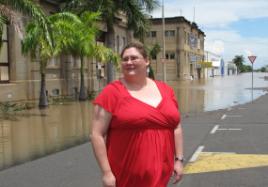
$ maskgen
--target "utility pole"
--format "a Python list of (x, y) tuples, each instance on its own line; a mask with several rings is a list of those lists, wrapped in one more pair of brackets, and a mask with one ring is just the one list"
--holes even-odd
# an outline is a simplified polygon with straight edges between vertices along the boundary
[(257, 57), (258, 56), (252, 55), (250, 56), (248, 56), (248, 58), (250, 61), (252, 65), (252, 87), (251, 92), (252, 90), (251, 94), (252, 100), (253, 103), (253, 64), (255, 61)]
[(162, 46), (162, 67), (163, 81), (166, 82), (166, 65), (165, 50), (165, 23), (164, 8), (164, 0), (162, 0), (162, 29), (163, 33), (162, 31), (163, 35), (162, 33), (163, 40), (162, 43), (163, 41)]

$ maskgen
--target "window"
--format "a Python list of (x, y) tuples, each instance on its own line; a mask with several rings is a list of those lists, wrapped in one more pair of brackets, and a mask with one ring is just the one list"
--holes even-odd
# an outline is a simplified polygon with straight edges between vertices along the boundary
[(166, 56), (165, 54), (167, 60), (174, 60), (175, 58), (175, 52), (166, 52)]
[(156, 55), (152, 55), (152, 60), (156, 60), (157, 58), (157, 56)]
[(197, 40), (197, 36), (195, 34), (192, 33), (188, 34), (189, 39), (188, 37), (188, 43), (189, 43), (191, 48), (197, 48), (198, 41)]
[(151, 32), (147, 32), (146, 35), (148, 38), (151, 37), (156, 37), (157, 36), (157, 32), (155, 31), (149, 31)]
[(59, 96), (60, 94), (60, 93), (59, 89), (55, 88), (57, 89), (53, 89), (52, 92), (52, 96)]
[(0, 83), (7, 82), (10, 80), (9, 69), (9, 65), (8, 56), (9, 52), (8, 47), (8, 34), (7, 36), (8, 31), (7, 27), (5, 24), (3, 28), (2, 43), (2, 47), (0, 53)]
[(173, 30), (166, 30), (165, 32), (165, 36), (168, 37), (174, 37), (175, 35), (175, 31)]
[(170, 59), (174, 60), (175, 58), (175, 53), (170, 53)]
[(167, 53), (165, 54), (167, 61), (169, 58), (169, 54)]

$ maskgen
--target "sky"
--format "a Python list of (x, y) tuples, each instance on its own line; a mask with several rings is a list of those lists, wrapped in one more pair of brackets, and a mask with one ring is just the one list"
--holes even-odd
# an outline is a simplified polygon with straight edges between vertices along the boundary
[[(207, 50), (222, 56), (225, 61), (231, 61), (235, 55), (243, 55), (245, 58), (245, 64), (250, 65), (251, 64), (246, 56), (253, 55), (257, 56), (254, 65), (254, 69), (268, 65), (268, 0), (164, 0), (165, 13), (165, 17), (184, 16), (187, 20), (196, 22), (198, 26), (205, 34), (205, 50)], [(160, 7), (150, 13), (154, 18), (162, 16), (162, 9)], [(163, 0), (159, 0), (161, 5), (162, 1)]]

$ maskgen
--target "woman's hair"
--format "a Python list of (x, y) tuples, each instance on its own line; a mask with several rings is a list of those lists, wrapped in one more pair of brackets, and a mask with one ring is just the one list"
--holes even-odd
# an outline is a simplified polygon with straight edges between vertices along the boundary
[(122, 59), (124, 53), (126, 49), (133, 48), (137, 49), (138, 52), (142, 55), (144, 59), (147, 59), (148, 57), (147, 53), (143, 44), (139, 42), (132, 42), (128, 44), (127, 44), (122, 51), (120, 56), (121, 56)]

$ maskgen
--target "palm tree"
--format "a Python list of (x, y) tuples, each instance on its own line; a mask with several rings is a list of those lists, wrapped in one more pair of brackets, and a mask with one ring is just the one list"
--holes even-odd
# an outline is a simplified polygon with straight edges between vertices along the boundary
[[(98, 11), (102, 12), (102, 21), (106, 22), (107, 28), (107, 46), (112, 49), (114, 48), (115, 44), (114, 30), (113, 26), (116, 22), (116, 15), (121, 12), (125, 13), (128, 19), (128, 28), (134, 30), (134, 35), (141, 37), (148, 27), (148, 21), (147, 16), (143, 10), (151, 11), (155, 8), (157, 4), (157, 0), (106, 0), (96, 1), (74, 0), (65, 0), (66, 4), (65, 8), (70, 9), (74, 11), (79, 14), (85, 10)], [(111, 82), (113, 79), (113, 63), (108, 61), (107, 68), (107, 82)]]
[(47, 107), (48, 105), (48, 101), (46, 93), (46, 86), (45, 84), (46, 74), (45, 72), (48, 61), (50, 59), (55, 55), (54, 52), (53, 47), (48, 41), (44, 32), (44, 31), (39, 24), (35, 21), (29, 23), (26, 29), (26, 33), (27, 33), (23, 41), (22, 42), (22, 53), (25, 54), (31, 53), (31, 56), (37, 58), (40, 62), (40, 66), (41, 84), (39, 102), (39, 106), (40, 108)]
[[(161, 51), (161, 46), (157, 43), (156, 43), (150, 48), (148, 48), (149, 52), (150, 59), (152, 60), (153, 57), (157, 57), (157, 56)], [(150, 63), (149, 68), (149, 77), (153, 79), (155, 78), (154, 72)], [(157, 72), (157, 59), (156, 61), (156, 74)]]
[[(71, 13), (60, 13), (51, 17), (54, 27), (57, 26), (58, 33), (53, 35), (57, 40), (59, 47), (58, 48), (63, 52), (72, 54), (75, 58), (80, 58), (81, 63), (80, 70), (80, 83), (79, 100), (83, 101), (87, 99), (87, 94), (85, 85), (84, 74), (84, 65), (85, 57), (93, 57), (103, 62), (103, 61), (110, 60), (115, 63), (118, 59), (112, 51), (106, 47), (97, 45), (96, 40), (96, 36), (98, 32), (97, 26), (96, 24), (99, 18), (100, 13), (96, 12), (96, 13), (86, 11), (82, 13), (79, 17)], [(62, 30), (59, 29), (62, 28)]]
[(48, 106), (48, 100), (46, 92), (46, 69), (48, 61), (54, 57), (58, 55), (63, 51), (65, 46), (70, 44), (71, 42), (66, 38), (66, 34), (69, 28), (74, 26), (75, 21), (80, 21), (79, 19), (75, 20), (76, 16), (75, 15), (71, 18), (64, 13), (59, 13), (48, 17), (48, 21), (50, 25), (53, 32), (51, 36), (53, 36), (52, 40), (54, 45), (50, 41), (45, 30), (43, 29), (42, 24), (37, 20), (33, 20), (27, 25), (26, 30), (26, 35), (22, 42), (22, 53), (27, 55), (30, 51), (31, 56), (39, 60), (40, 66), (41, 86), (40, 90), (39, 105), (40, 109)]
[(236, 55), (233, 60), (232, 60), (235, 65), (236, 65), (238, 69), (238, 73), (243, 72), (244, 71), (244, 67), (243, 63), (245, 60), (243, 55)]
[[(87, 99), (87, 91), (85, 86), (84, 65), (85, 57), (93, 57), (102, 62), (107, 61), (105, 60), (110, 60), (114, 62), (118, 61), (118, 59), (112, 51), (112, 50), (100, 45), (97, 45), (96, 40), (95, 40), (98, 33), (97, 25), (96, 24), (99, 19), (99, 13), (97, 12), (95, 13), (86, 11), (82, 13), (79, 17), (71, 13), (61, 13), (64, 17), (65, 21), (59, 20), (56, 23), (55, 20), (60, 18), (58, 15), (54, 16), (56, 19), (53, 19), (53, 23), (57, 25), (58, 28), (64, 28), (64, 32), (62, 32), (56, 35), (57, 40), (61, 45), (60, 49), (65, 53), (71, 53), (74, 57), (79, 58), (81, 63), (80, 68), (80, 83), (79, 100), (83, 101)], [(66, 23), (66, 17), (74, 19), (76, 21)]]
[(12, 24), (14, 26), (20, 37), (21, 38), (23, 38), (23, 32), (22, 23), (21, 19), (22, 17), (21, 13), (25, 15), (29, 16), (39, 22), (40, 27), (44, 30), (45, 37), (46, 37), (48, 42), (51, 43), (51, 36), (49, 30), (49, 25), (46, 19), (46, 17), (39, 5), (38, 5), (34, 2), (30, 0), (0, 0), (0, 35), (2, 35), (3, 31), (3, 25), (7, 23), (8, 22)]

